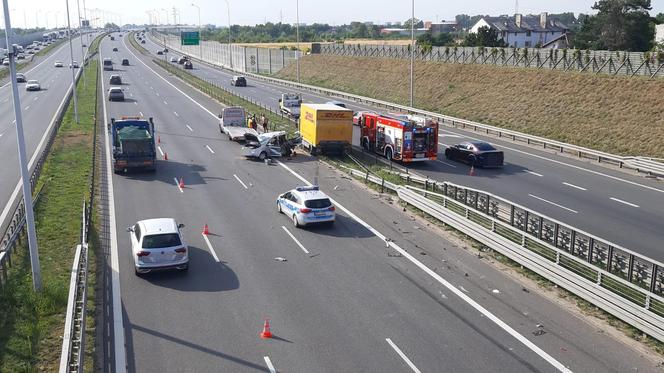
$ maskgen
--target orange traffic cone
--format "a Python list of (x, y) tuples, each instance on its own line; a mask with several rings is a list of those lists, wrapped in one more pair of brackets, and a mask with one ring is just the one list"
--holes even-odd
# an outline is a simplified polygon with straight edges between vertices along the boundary
[(469, 176), (475, 176), (475, 173), (474, 166), (471, 166), (470, 173), (469, 171)]
[(179, 188), (184, 189), (185, 187), (185, 186), (184, 182), (182, 178), (180, 178), (179, 181)]
[(164, 160), (168, 160), (168, 158), (167, 153), (164, 153)]
[(263, 330), (260, 335), (260, 337), (265, 339), (270, 338), (272, 338), (272, 334), (270, 330), (269, 319), (265, 319)]
[(207, 224), (205, 224), (202, 232), (203, 235), (209, 235), (209, 229)]

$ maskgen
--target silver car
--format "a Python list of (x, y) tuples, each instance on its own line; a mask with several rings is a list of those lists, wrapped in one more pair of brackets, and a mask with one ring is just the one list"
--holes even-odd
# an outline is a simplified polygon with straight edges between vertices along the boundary
[(189, 266), (188, 248), (183, 239), (180, 230), (185, 225), (181, 224), (177, 224), (175, 220), (171, 218), (158, 218), (154, 219), (142, 220), (132, 226), (127, 228), (130, 237), (131, 245), (131, 253), (134, 263), (136, 275), (157, 271), (177, 269), (183, 271), (187, 271)]
[(41, 87), (40, 88), (40, 83), (36, 80), (28, 80), (25, 87), (26, 87), (26, 91), (40, 91)]
[(124, 101), (124, 93), (121, 87), (110, 87), (108, 93), (108, 97), (109, 101)]
[(246, 143), (241, 150), (243, 156), (249, 158), (257, 158), (262, 161), (268, 158), (288, 156), (292, 153), (294, 147), (301, 143), (301, 137), (287, 138), (287, 135), (285, 131), (275, 131), (261, 134), (257, 136), (252, 133), (245, 133), (245, 139)]

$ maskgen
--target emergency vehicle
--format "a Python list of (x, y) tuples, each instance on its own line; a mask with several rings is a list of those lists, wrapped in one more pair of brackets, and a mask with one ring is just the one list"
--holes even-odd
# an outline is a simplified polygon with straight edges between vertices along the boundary
[(424, 117), (408, 115), (383, 115), (374, 113), (364, 112), (358, 120), (361, 128), (361, 145), (365, 150), (374, 152), (382, 155), (388, 159), (408, 163), (417, 161), (436, 160), (438, 151), (438, 122)]

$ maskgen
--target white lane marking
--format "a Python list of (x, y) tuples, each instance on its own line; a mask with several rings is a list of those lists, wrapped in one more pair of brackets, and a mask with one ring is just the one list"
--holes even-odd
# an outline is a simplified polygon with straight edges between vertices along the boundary
[(390, 338), (385, 338), (388, 343), (397, 353), (412, 370), (413, 372), (417, 373), (421, 373), (421, 372), (414, 364), (401, 350)]
[[(217, 119), (217, 115), (213, 113), (195, 100), (191, 97), (178, 88), (173, 84), (163, 77), (153, 69), (146, 64), (146, 63), (141, 60), (128, 48), (129, 53), (149, 70), (153, 72), (154, 74), (172, 87), (184, 96), (197, 105), (206, 112), (213, 117)], [(127, 47), (123, 39), (122, 41), (126, 48)]]
[(215, 153), (209, 145), (206, 145), (206, 147), (212, 154), (216, 154)]
[(213, 257), (217, 263), (220, 263), (220, 261), (214, 249), (211, 244), (207, 235), (203, 234), (202, 235), (209, 249), (213, 256)]
[[(405, 250), (403, 249), (374, 228), (335, 200), (330, 198), (332, 202), (335, 206), (343, 211), (359, 224), (366, 228), (388, 245), (401, 254), (412, 263), (441, 284), (491, 321), (561, 372), (572, 373), (572, 371), (565, 367), (565, 366), (514, 329), (467, 295), (418, 260)], [(285, 169), (308, 186), (313, 186), (310, 182), (298, 174), (285, 164), (277, 160), (276, 162)]]
[(133, 93), (130, 93), (130, 97), (133, 97)]
[(465, 137), (460, 135), (454, 134), (440, 134), (437, 136), (441, 137), (458, 138), (462, 138)]
[(291, 238), (306, 254), (310, 254), (310, 253), (300, 242), (285, 226), (282, 226), (282, 228)]
[(640, 206), (629, 202), (612, 197), (610, 199), (616, 202), (618, 202), (632, 207), (639, 208)]
[(193, 128), (191, 127), (187, 124), (186, 126), (189, 131), (193, 132), (195, 130), (191, 129)]
[(585, 191), (588, 189), (582, 187), (565, 182), (563, 182), (563, 186), (564, 185), (580, 190)]
[(238, 182), (246, 189), (248, 189), (248, 188), (244, 182), (235, 174), (233, 175)]
[(159, 146), (157, 147), (162, 157), (164, 156), (164, 153), (161, 147)]
[(531, 197), (537, 199), (544, 202), (555, 206), (560, 208), (574, 213), (578, 213), (578, 211), (571, 209), (556, 203), (552, 202), (540, 197), (530, 194), (528, 195)]
[(443, 146), (445, 148), (449, 148), (449, 146), (443, 143), (439, 143), (441, 142), (437, 143), (441, 146)]
[(139, 111), (140, 116), (143, 117), (144, 116), (142, 112), (143, 111)]
[[(572, 168), (608, 178), (617, 181), (623, 182), (631, 185), (640, 187), (649, 190), (661, 193), (664, 193), (664, 189), (660, 189), (625, 179), (618, 177), (606, 174), (601, 172), (588, 169), (549, 158), (513, 148), (502, 145), (501, 147), (516, 152), (547, 161)], [(476, 138), (468, 137), (471, 139), (482, 141), (482, 140)]]
[(267, 365), (270, 372), (271, 373), (276, 373), (275, 367), (273, 365), (269, 357), (268, 356), (264, 356), (264, 361), (265, 359), (266, 365)]
[(137, 102), (134, 101), (134, 103), (137, 107), (138, 106)]
[(157, 92), (156, 93), (156, 94), (159, 98), (160, 94)]
[(436, 161), (443, 164), (444, 164), (453, 168), (457, 168), (457, 166), (443, 161), (437, 160)]
[(33, 98), (33, 102), (34, 101), (38, 100), (39, 96), (37, 96)]
[(151, 90), (155, 90), (154, 89), (151, 85), (150, 88)]
[[(107, 172), (107, 190), (109, 202), (109, 227), (111, 251), (111, 259), (112, 279), (111, 284), (112, 290), (113, 327), (115, 368), (118, 373), (126, 372), (126, 356), (124, 326), (122, 310), (122, 301), (120, 284), (119, 263), (114, 199), (113, 182), (113, 168), (111, 163), (110, 134), (106, 131), (105, 147)], [(106, 100), (103, 100), (103, 112), (105, 123), (109, 122), (108, 117)], [(99, 56), (99, 73), (103, 75), (102, 53), (100, 51)], [(103, 79), (101, 78), (102, 92), (105, 92)]]
[(185, 193), (184, 192), (183, 188), (180, 187), (180, 185), (179, 181), (175, 176), (174, 179), (176, 185), (181, 193)]
[(27, 105), (24, 110), (27, 110), (25, 111), (29, 110), (30, 106), (31, 105)]
[(524, 172), (526, 172), (532, 175), (540, 177), (543, 177), (543, 175), (532, 171), (527, 170)]
[(179, 117), (179, 114), (175, 111), (174, 110), (174, 115), (178, 117)]
[(168, 104), (164, 99), (163, 103), (166, 105), (168, 105)]

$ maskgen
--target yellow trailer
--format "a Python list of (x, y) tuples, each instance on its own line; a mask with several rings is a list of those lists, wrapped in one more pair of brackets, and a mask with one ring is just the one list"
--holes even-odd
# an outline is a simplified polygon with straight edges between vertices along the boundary
[(299, 127), (302, 138), (302, 143), (312, 154), (323, 153), (342, 153), (344, 149), (352, 144), (353, 128), (352, 122), (353, 114), (351, 110), (330, 104), (318, 104), (302, 103), (301, 108), (299, 122)]

